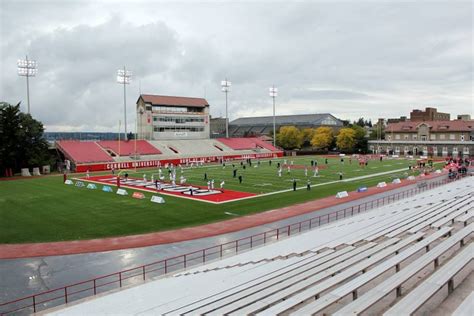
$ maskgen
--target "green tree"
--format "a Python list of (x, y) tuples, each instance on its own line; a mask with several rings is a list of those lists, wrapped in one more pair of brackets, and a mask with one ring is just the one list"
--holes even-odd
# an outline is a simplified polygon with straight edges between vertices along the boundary
[(339, 132), (336, 138), (336, 144), (338, 148), (342, 151), (346, 152), (350, 152), (353, 151), (355, 143), (356, 143), (356, 133), (354, 129), (350, 128), (342, 128)]
[(332, 128), (328, 127), (320, 127), (315, 130), (315, 132), (313, 137), (311, 140), (311, 145), (319, 149), (325, 149), (329, 148), (329, 147), (333, 141), (334, 135), (333, 137), (333, 132)]
[(303, 134), (299, 129), (294, 126), (282, 126), (277, 134), (277, 145), (285, 149), (289, 149), (289, 150), (293, 149), (300, 148), (303, 143)]
[(31, 115), (20, 112), (20, 104), (12, 105), (0, 101), (0, 169), (3, 175), (4, 169), (11, 168), (15, 171), (19, 171), (22, 167), (37, 167), (42, 165), (51, 163), (51, 156), (48, 151), (48, 145), (43, 136), (44, 130), (42, 123), (33, 119)]
[(358, 153), (365, 153), (367, 152), (368, 142), (366, 136), (366, 132), (365, 128), (358, 125), (353, 125), (352, 128), (355, 132), (355, 138), (354, 151)]

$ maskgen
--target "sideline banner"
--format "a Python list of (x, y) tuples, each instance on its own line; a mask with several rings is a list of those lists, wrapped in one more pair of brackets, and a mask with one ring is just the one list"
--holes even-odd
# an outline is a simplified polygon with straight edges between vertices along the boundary
[(349, 196), (347, 191), (341, 191), (343, 192), (339, 192), (336, 194), (336, 198), (342, 198), (347, 197)]
[(124, 196), (129, 194), (128, 193), (125, 189), (118, 189), (116, 193), (116, 194)]
[(218, 162), (223, 159), (227, 161), (247, 159), (249, 158), (253, 159), (262, 158), (277, 158), (283, 156), (283, 152), (272, 152), (270, 153), (263, 153), (245, 154), (237, 155), (215, 156), (188, 158), (165, 159), (161, 160), (134, 161), (118, 162), (112, 162), (93, 164), (84, 164), (76, 166), (76, 172), (85, 172), (88, 170), (91, 172), (96, 171), (125, 169), (157, 167), (159, 165), (163, 166), (166, 164), (183, 165), (202, 161), (205, 163)]
[(163, 198), (159, 196), (153, 195), (151, 199), (151, 202), (158, 203), (162, 204), (166, 202), (164, 200)]

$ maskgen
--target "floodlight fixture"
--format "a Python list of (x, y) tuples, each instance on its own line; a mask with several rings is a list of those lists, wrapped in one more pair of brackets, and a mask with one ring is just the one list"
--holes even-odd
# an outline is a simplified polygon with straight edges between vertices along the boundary
[(228, 116), (228, 93), (230, 90), (231, 85), (232, 85), (230, 81), (227, 80), (227, 77), (225, 80), (221, 81), (221, 84), (222, 92), (224, 92), (226, 97), (226, 138), (229, 138), (229, 130), (228, 126), (229, 121)]
[(29, 77), (35, 77), (37, 73), (37, 62), (34, 60), (29, 60), (27, 55), (25, 59), (18, 59), (17, 62), (17, 67), (18, 75), (26, 77), (27, 97), (27, 111), (29, 115), (30, 113), (30, 106), (29, 85)]
[(273, 86), (269, 88), (269, 96), (272, 97), (273, 101), (273, 146), (276, 146), (276, 125), (275, 106), (275, 99), (278, 95), (278, 88), (275, 88), (274, 85)]
[(117, 83), (122, 84), (123, 86), (124, 106), (124, 123), (125, 137), (127, 137), (127, 121), (126, 100), (126, 85), (131, 83), (132, 72), (126, 69), (124, 65), (123, 69), (119, 69), (117, 72)]

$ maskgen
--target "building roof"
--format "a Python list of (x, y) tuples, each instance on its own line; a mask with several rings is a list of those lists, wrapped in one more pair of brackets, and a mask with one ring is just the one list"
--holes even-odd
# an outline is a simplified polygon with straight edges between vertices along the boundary
[(180, 106), (201, 107), (205, 107), (209, 105), (206, 99), (202, 98), (187, 97), (169, 96), (157, 95), (141, 94), (137, 102), (141, 99), (145, 102), (153, 105), (174, 106)]
[(418, 121), (408, 121), (388, 124), (386, 128), (386, 132), (417, 132), (418, 126), (424, 124), (429, 127), (431, 132), (469, 132), (474, 131), (474, 120), (455, 120), (451, 121), (426, 121), (422, 122)]
[[(339, 119), (328, 113), (323, 113), (321, 114), (314, 114), (292, 115), (284, 115), (275, 117), (276, 125), (328, 125), (341, 126), (344, 124)], [(248, 126), (262, 126), (269, 125), (273, 124), (273, 116), (265, 116), (261, 117), (247, 117), (239, 118), (230, 122), (231, 125)], [(336, 123), (334, 124), (325, 124), (322, 122), (326, 120), (330, 120)]]

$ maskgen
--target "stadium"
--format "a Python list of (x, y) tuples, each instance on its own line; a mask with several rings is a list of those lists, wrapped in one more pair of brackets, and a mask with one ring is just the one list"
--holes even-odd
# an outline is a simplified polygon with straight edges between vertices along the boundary
[[(281, 3), (269, 10), (263, 3), (152, 3), (84, 2), (32, 4), (7, 0), (1, 4), (2, 33), (2, 79), (0, 99), (0, 315), (459, 315), (474, 315), (474, 121), (466, 108), (472, 86), (460, 75), (445, 77), (461, 68), (452, 66), (454, 57), (462, 56), (463, 46), (437, 54), (445, 43), (464, 42), (465, 14), (448, 4), (425, 8), (409, 2), (402, 8), (372, 4)], [(455, 40), (439, 28), (459, 22)], [(33, 19), (32, 11), (43, 12), (48, 20)], [(18, 29), (11, 16), (29, 22)], [(422, 55), (426, 61), (395, 60)], [(438, 40), (436, 49), (420, 37)], [(427, 106), (424, 111), (413, 107), (413, 101)], [(394, 48), (380, 38), (392, 38)], [(116, 72), (116, 83), (108, 78)], [(424, 48), (413, 49), (418, 41)]]

